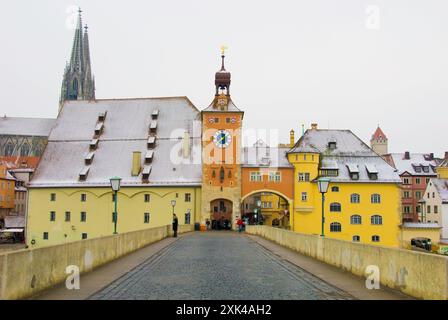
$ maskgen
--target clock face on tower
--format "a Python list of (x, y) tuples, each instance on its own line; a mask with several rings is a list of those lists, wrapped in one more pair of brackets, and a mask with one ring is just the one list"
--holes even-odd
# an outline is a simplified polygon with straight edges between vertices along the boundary
[(231, 135), (228, 131), (224, 130), (218, 130), (215, 134), (213, 139), (215, 144), (218, 148), (225, 148), (229, 146), (230, 144), (232, 139)]

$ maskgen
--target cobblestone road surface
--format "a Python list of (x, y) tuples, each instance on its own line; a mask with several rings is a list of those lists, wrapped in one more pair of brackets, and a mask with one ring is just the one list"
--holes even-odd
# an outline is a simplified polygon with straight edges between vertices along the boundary
[(324, 299), (353, 299), (350, 295), (326, 283), (300, 268), (288, 262), (273, 254), (255, 242), (244, 236), (233, 232), (208, 232), (191, 234), (181, 238), (102, 290), (93, 295), (89, 299), (137, 299), (141, 300), (174, 299), (184, 300), (199, 299), (245, 299), (254, 300), (283, 299), (305, 299), (309, 300)]

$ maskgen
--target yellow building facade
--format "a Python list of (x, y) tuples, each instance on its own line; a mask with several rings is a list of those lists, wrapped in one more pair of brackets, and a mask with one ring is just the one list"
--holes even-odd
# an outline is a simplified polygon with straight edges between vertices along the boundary
[[(347, 130), (320, 130), (315, 127), (306, 132), (288, 154), (288, 160), (295, 167), (294, 198), (294, 223), (293, 230), (297, 232), (322, 235), (322, 196), (318, 188), (317, 179), (324, 177), (330, 179), (329, 187), (325, 194), (324, 209), (324, 236), (344, 240), (370, 244), (396, 247), (400, 246), (400, 200), (399, 177), (394, 173), (392, 168), (379, 157), (371, 153), (369, 148), (362, 143), (357, 137)], [(351, 179), (350, 168), (356, 171)], [(358, 146), (359, 150), (350, 146)]]
[[(113, 194), (110, 188), (91, 188), (87, 189), (81, 188), (39, 188), (30, 190), (29, 199), (31, 205), (28, 214), (27, 242), (33, 247), (39, 247), (111, 235), (114, 233), (114, 224), (113, 217), (114, 207)], [(178, 216), (179, 224), (194, 224), (199, 218), (201, 199), (201, 187), (174, 188), (166, 187), (138, 187), (134, 188), (123, 188), (118, 192), (117, 205), (117, 233), (124, 233), (157, 227), (171, 225), (173, 209), (170, 201), (175, 200), (174, 212)]]

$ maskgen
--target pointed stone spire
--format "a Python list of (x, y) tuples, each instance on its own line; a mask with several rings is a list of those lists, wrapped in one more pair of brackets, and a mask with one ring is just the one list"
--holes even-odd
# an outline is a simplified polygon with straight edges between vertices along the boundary
[(83, 32), (82, 16), (81, 15), (82, 12), (79, 8), (79, 14), (72, 47), (70, 63), (66, 67), (64, 73), (61, 91), (59, 112), (66, 100), (95, 100), (95, 90), (94, 79), (92, 75), (90, 56), (89, 41), (86, 25), (84, 33)]
[(79, 9), (79, 13), (77, 25), (74, 38), (71, 56), (70, 64), (71, 68), (77, 69), (75, 68), (78, 68), (81, 72), (83, 69), (83, 43), (82, 24), (81, 9)]

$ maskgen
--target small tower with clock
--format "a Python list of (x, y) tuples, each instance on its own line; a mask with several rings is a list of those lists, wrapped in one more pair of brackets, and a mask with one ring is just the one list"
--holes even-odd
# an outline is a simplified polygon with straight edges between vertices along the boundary
[(215, 96), (210, 106), (202, 111), (202, 213), (201, 224), (205, 224), (208, 219), (213, 227), (217, 225), (235, 227), (236, 218), (240, 216), (241, 190), (241, 146), (242, 122), (244, 113), (236, 107), (230, 96), (231, 73), (225, 69), (225, 55), (224, 48), (222, 48), (222, 67), (215, 75)]

